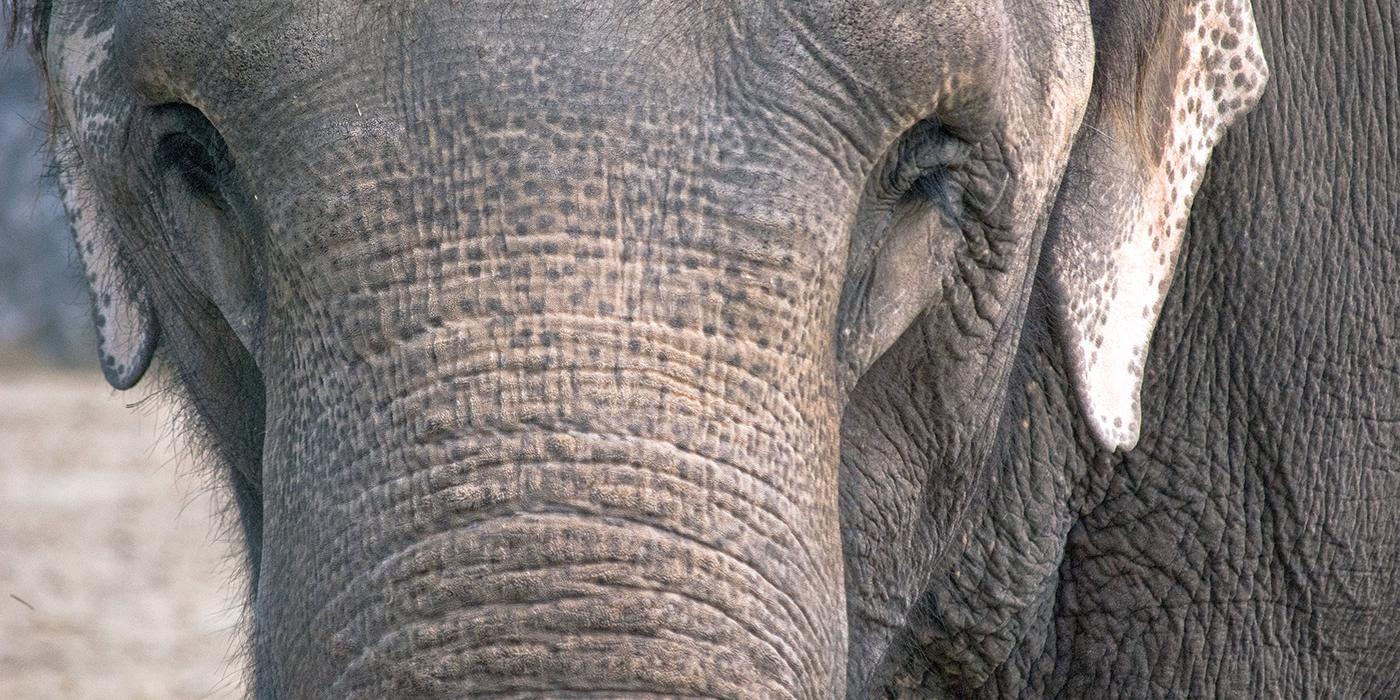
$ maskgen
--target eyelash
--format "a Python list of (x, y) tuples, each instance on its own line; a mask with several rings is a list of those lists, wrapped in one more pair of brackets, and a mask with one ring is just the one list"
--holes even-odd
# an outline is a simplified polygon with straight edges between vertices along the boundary
[(192, 106), (181, 104), (159, 106), (162, 118), (174, 121), (179, 128), (160, 137), (157, 143), (155, 158), (157, 173), (162, 176), (171, 171), (178, 173), (194, 194), (219, 200), (227, 179), (231, 176), (233, 169), (226, 145), (212, 125)]
[(226, 174), (206, 145), (187, 134), (170, 134), (161, 139), (158, 148), (158, 167), (162, 173), (172, 170), (177, 171), (186, 181), (195, 193), (203, 195), (213, 195), (218, 193), (221, 180)]

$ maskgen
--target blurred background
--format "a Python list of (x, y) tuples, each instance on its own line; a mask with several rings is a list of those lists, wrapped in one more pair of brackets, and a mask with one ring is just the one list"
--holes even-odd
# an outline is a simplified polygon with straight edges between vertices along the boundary
[(120, 393), (109, 389), (98, 371), (87, 293), (43, 153), (43, 113), (38, 75), (23, 47), (0, 49), (0, 699), (57, 698), (242, 698), (239, 576), (217, 523), (223, 498), (173, 434), (167, 409), (143, 387)]

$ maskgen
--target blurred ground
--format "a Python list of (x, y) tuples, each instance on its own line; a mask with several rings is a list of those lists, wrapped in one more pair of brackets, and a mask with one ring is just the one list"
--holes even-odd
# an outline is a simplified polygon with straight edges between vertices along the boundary
[(129, 410), (125, 404), (142, 396), (139, 390), (122, 395), (109, 389), (94, 368), (84, 373), (62, 372), (29, 364), (13, 355), (0, 354), (0, 697), (6, 700), (88, 698), (241, 698), (240, 666), (226, 662), (238, 648), (239, 601), (226, 544), (214, 540), (213, 500), (200, 474), (170, 438), (168, 416), (152, 404)]

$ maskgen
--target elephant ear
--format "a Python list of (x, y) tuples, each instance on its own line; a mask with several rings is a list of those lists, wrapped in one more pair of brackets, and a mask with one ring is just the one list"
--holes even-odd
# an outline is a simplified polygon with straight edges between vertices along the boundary
[(114, 225), (105, 207), (88, 182), (88, 177), (80, 164), (70, 164), (60, 170), (59, 181), (63, 201), (72, 229), (77, 249), (92, 296), (101, 368), (106, 379), (115, 389), (124, 390), (133, 387), (141, 378), (150, 364), (158, 339), (158, 330), (146, 292), (137, 279), (126, 270), (118, 253), (118, 242)]
[(101, 368), (108, 382), (120, 391), (136, 385), (150, 364), (160, 334), (146, 290), (124, 259), (111, 193), (100, 186), (106, 181), (98, 176), (102, 163), (111, 161), (118, 148), (117, 124), (123, 101), (109, 94), (120, 82), (118, 66), (111, 60), (113, 29), (105, 10), (89, 14), (71, 13), (55, 16), (44, 53), (49, 71), (49, 87), (57, 134), (55, 141), (60, 162), (58, 178), (63, 202), (93, 301)]
[(1140, 396), (1145, 358), (1175, 266), (1193, 199), (1210, 154), (1225, 128), (1259, 100), (1268, 74), (1249, 0), (1193, 0), (1168, 3), (1146, 0), (1093, 0), (1092, 7), (1097, 55), (1093, 91), (1050, 221), (1046, 270), (1055, 292), (1054, 308), (1075, 391), (1093, 436), (1104, 449), (1133, 449), (1140, 429)]

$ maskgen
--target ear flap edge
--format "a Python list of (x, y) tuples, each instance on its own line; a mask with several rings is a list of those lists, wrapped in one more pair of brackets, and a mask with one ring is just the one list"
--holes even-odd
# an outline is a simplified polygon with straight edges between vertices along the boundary
[[(1123, 59), (1121, 45), (1101, 50), (1091, 108), (1082, 126), (1050, 224), (1047, 270), (1056, 294), (1055, 311), (1073, 382), (1089, 429), (1102, 449), (1131, 451), (1140, 437), (1140, 398), (1147, 353), (1173, 274), (1195, 194), (1212, 150), (1228, 125), (1259, 102), (1268, 73), (1249, 0), (1194, 0), (1163, 25), (1180, 34), (1173, 41), (1179, 61), (1155, 63), (1151, 54), (1139, 71), (1124, 71), (1122, 65), (1102, 65), (1105, 60)], [(1169, 94), (1147, 105), (1141, 101), (1143, 83), (1151, 79), (1171, 86)], [(1176, 67), (1176, 75), (1153, 74), (1165, 64)], [(1145, 141), (1156, 144), (1144, 155), (1139, 146)], [(1096, 26), (1096, 31), (1114, 31), (1115, 27)]]
[(63, 202), (92, 299), (94, 320), (97, 332), (100, 366), (105, 378), (114, 389), (129, 390), (138, 383), (150, 365), (159, 337), (159, 328), (146, 290), (120, 259), (114, 223), (80, 162), (60, 169), (58, 177)]

